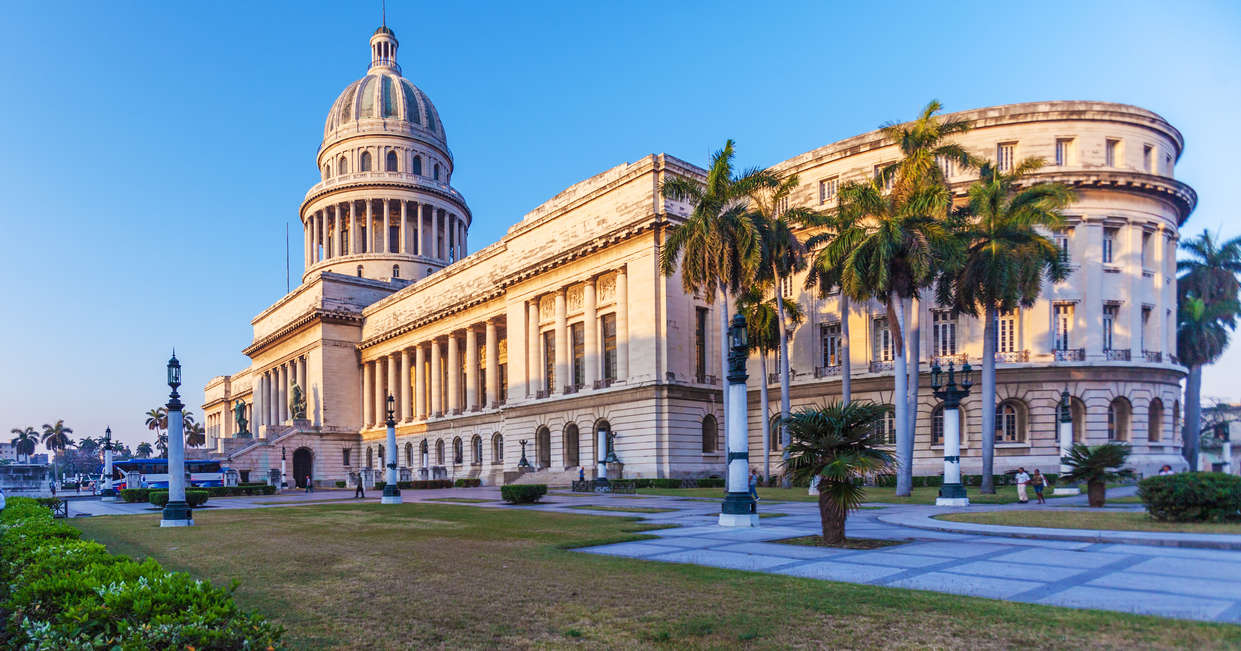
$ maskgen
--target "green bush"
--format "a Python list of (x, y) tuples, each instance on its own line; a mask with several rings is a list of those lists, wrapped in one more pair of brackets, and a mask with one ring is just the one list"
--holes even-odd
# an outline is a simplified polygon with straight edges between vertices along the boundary
[(342, 480), (339, 480), (335, 481), (335, 487), (338, 488), (345, 488), (346, 486), (346, 482)]
[(506, 485), (501, 487), (501, 496), (507, 502), (513, 504), (527, 504), (537, 502), (541, 497), (547, 493), (547, 485), (539, 484), (530, 484), (526, 485)]
[(120, 495), (124, 501), (130, 503), (147, 502), (148, 500), (149, 489), (143, 488), (128, 488), (120, 491)]
[(75, 527), (53, 520), (50, 511), (31, 498), (12, 498), (0, 516), (0, 611), (6, 616), (0, 619), (0, 646), (7, 648), (52, 649), (126, 649), (171, 648), (224, 649), (278, 647), (284, 631), (257, 614), (242, 611), (232, 599), (233, 588), (220, 589), (181, 573), (167, 572), (152, 558), (140, 562), (109, 554), (103, 545), (81, 539)]
[[(186, 502), (191, 508), (199, 506), (207, 502), (209, 497), (209, 491), (201, 489), (188, 489), (186, 492)], [(153, 505), (162, 508), (166, 506), (169, 499), (169, 491), (165, 490), (149, 490), (148, 501)]]
[(720, 488), (725, 487), (726, 483), (723, 478), (703, 478), (696, 480), (697, 486), (701, 488)]
[(1140, 481), (1138, 493), (1150, 516), (1158, 520), (1171, 521), (1219, 521), (1232, 520), (1241, 517), (1241, 477), (1219, 472), (1188, 472), (1162, 476), (1153, 476)]
[(60, 505), (62, 501), (60, 498), (50, 497), (40, 497), (35, 499), (39, 505), (52, 509)]
[(477, 478), (460, 478), (455, 480), (453, 487), (463, 488), (480, 487), (481, 485), (481, 479)]

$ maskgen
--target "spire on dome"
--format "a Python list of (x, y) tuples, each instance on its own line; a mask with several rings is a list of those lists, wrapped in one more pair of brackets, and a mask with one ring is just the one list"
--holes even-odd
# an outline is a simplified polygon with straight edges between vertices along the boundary
[(370, 40), (372, 55), (370, 69), (384, 68), (393, 70), (400, 75), (400, 68), (397, 62), (397, 50), (400, 45), (392, 30), (384, 24), (375, 31)]

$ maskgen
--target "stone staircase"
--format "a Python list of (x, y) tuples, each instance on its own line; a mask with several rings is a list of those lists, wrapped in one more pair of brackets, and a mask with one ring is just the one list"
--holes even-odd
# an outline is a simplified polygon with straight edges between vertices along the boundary
[[(537, 471), (517, 474), (518, 473), (505, 472), (505, 484), (545, 484), (551, 487), (567, 487), (577, 480), (579, 475), (578, 467), (565, 470), (545, 469)], [(593, 472), (586, 472), (587, 479), (593, 479)]]

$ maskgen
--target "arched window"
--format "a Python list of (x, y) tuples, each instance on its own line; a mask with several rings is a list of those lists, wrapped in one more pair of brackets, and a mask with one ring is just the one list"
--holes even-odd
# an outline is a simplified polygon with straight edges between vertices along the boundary
[(417, 175), (422, 175), (423, 171), (423, 167), (422, 160), (420, 156), (414, 156), (412, 168), (412, 172)]
[(398, 278), (400, 277), (399, 270), (399, 265), (394, 264), (392, 270), (392, 278)]
[(420, 442), (420, 462), (424, 465), (429, 465), (429, 446), (428, 441), (425, 439)]
[(338, 174), (347, 174), (349, 169), (347, 159), (343, 156), (341, 156), (338, 161), (338, 167), (337, 165)]
[(483, 458), (483, 445), (481, 436), (477, 435), (473, 436), (471, 445), (472, 449), (472, 464), (481, 466)]
[(551, 451), (550, 430), (545, 426), (541, 426), (536, 431), (535, 440), (536, 462), (539, 469), (551, 467)]
[(942, 445), (944, 442), (944, 406), (941, 404), (933, 408), (931, 415), (931, 441), (932, 445)]
[(1007, 400), (996, 406), (995, 419), (995, 441), (999, 443), (1019, 443), (1025, 441), (1025, 409), (1023, 404), (1016, 400)]
[(1148, 409), (1148, 442), (1157, 442), (1161, 440), (1162, 434), (1163, 408), (1162, 402), (1158, 397), (1151, 400)]
[(434, 172), (433, 177), (436, 181), (440, 180), (440, 164), (436, 163), (433, 168)]
[(445, 452), (443, 439), (438, 439), (436, 445), (436, 453), (437, 465), (444, 465), (445, 459), (444, 454)]
[(368, 447), (366, 453), (366, 468), (374, 468), (374, 450)]
[(1179, 399), (1174, 401), (1173, 407), (1172, 434), (1174, 438), (1178, 437), (1180, 435), (1181, 421), (1181, 407), (1180, 407)]
[(492, 435), (492, 464), (501, 464), (503, 461), (503, 436), (497, 432)]
[(718, 448), (718, 429), (717, 422), (713, 415), (709, 414), (703, 417), (701, 424), (701, 438), (702, 450), (703, 454), (716, 452)]
[(414, 467), (413, 452), (413, 448), (412, 443), (405, 443), (405, 449), (406, 467)]
[(778, 412), (769, 419), (769, 450), (772, 452), (777, 452), (781, 450), (782, 441), (781, 422), (781, 416)]
[(571, 423), (565, 426), (563, 435), (564, 441), (564, 464), (566, 468), (574, 467), (580, 465), (580, 435), (578, 425)]
[(331, 170), (330, 165), (324, 165), (323, 170), (323, 180), (328, 180), (331, 176)]
[(1073, 439), (1074, 443), (1085, 443), (1085, 436), (1086, 410), (1085, 403), (1077, 397), (1070, 397), (1070, 407), (1072, 419)]
[(388, 151), (386, 158), (386, 171), (394, 172), (398, 170), (398, 163), (397, 154), (393, 151)]
[(385, 450), (383, 445), (377, 445), (377, 459), (381, 467), (386, 466)]
[(890, 405), (883, 405), (887, 408), (883, 419), (876, 423), (876, 427), (881, 437), (881, 444), (888, 445), (894, 445), (896, 441), (894, 408)]
[(360, 168), (359, 168), (361, 172), (367, 172), (371, 171), (372, 166), (371, 161), (371, 154), (368, 152), (363, 152), (360, 159)]
[(357, 265), (356, 270), (357, 277), (362, 277), (363, 275), (363, 265), (358, 264), (360, 265)]
[(456, 437), (453, 441), (453, 461), (454, 465), (459, 465), (463, 463), (464, 456), (463, 453), (463, 445), (461, 437)]
[(1108, 441), (1128, 441), (1131, 416), (1131, 406), (1128, 400), (1123, 397), (1118, 397), (1109, 402), (1108, 413)]

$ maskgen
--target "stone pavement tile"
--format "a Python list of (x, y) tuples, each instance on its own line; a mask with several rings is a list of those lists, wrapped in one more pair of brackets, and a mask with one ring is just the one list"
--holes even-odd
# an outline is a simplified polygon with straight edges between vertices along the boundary
[(668, 552), (681, 551), (677, 547), (658, 545), (645, 542), (630, 542), (583, 548), (576, 550), (591, 553), (618, 556), (637, 557)]
[(654, 544), (671, 546), (679, 548), (703, 548), (721, 545), (721, 541), (713, 538), (694, 536), (680, 536), (676, 537), (663, 537), (656, 540), (648, 541)]
[(1010, 563), (994, 561), (973, 561), (952, 567), (950, 571), (955, 573), (983, 575), (987, 576), (1020, 580), (1046, 582), (1063, 580), (1087, 571), (1083, 568), (1076, 568), (1018, 563)]
[(1160, 557), (1147, 560), (1128, 568), (1129, 571), (1166, 575), (1237, 581), (1241, 581), (1241, 562), (1225, 562), (1209, 560)]
[(991, 560), (1003, 562), (1014, 562), (1080, 568), (1095, 568), (1119, 560), (1123, 555), (1098, 552), (1046, 549), (1025, 547), (1015, 551), (992, 558)]
[(911, 543), (901, 547), (900, 551), (907, 553), (928, 555), (962, 559), (969, 557), (1007, 550), (1006, 546), (993, 544), (979, 543), (970, 543), (966, 544), (951, 542), (924, 542), (922, 543)]
[(686, 527), (653, 531), (650, 533), (664, 537), (695, 536), (710, 536), (719, 532), (723, 529), (715, 524), (708, 526), (704, 526)]
[(1047, 540), (1035, 538), (1004, 537), (994, 536), (971, 536), (970, 539), (988, 543), (1026, 547), (1040, 547), (1049, 549), (1072, 550), (1085, 550), (1097, 544), (1090, 542), (1067, 541), (1057, 540)]
[(808, 559), (825, 558), (847, 552), (843, 549), (825, 548), (775, 543), (748, 542), (721, 546), (716, 548), (723, 551), (758, 554), (763, 554), (773, 556), (782, 556), (792, 559)]
[(910, 569), (922, 568), (933, 565), (944, 563), (945, 559), (941, 557), (916, 555), (884, 550), (879, 550), (852, 554), (847, 557), (847, 562), (869, 564)]
[(1230, 606), (1231, 601), (1175, 596), (1161, 593), (1113, 589), (1084, 586), (1075, 586), (1040, 599), (1036, 603), (1071, 607), (1113, 610), (1135, 613), (1205, 620), (1213, 619)]
[(791, 559), (780, 557), (719, 551), (713, 550), (677, 550), (673, 552), (651, 557), (649, 559), (664, 562), (676, 562), (732, 569), (756, 571), (764, 570), (789, 563)]
[(862, 565), (857, 565), (845, 562), (827, 561), (820, 561), (776, 570), (772, 573), (810, 578), (857, 583), (869, 583), (904, 571), (898, 568)]
[(989, 577), (960, 575), (948, 572), (931, 572), (886, 583), (885, 586), (925, 590), (972, 596), (1002, 599), (1030, 589), (1036, 585), (1026, 581)]
[(1109, 544), (1096, 547), (1097, 551), (1116, 553), (1124, 553), (1164, 557), (1215, 560), (1227, 562), (1241, 562), (1241, 551), (1231, 550), (1167, 547), (1169, 546), (1157, 546), (1122, 544)]
[(1234, 581), (1178, 576), (1155, 575), (1135, 572), (1115, 572), (1091, 580), (1086, 585), (1102, 587), (1168, 592), (1201, 597), (1234, 600), (1241, 599), (1241, 584)]

